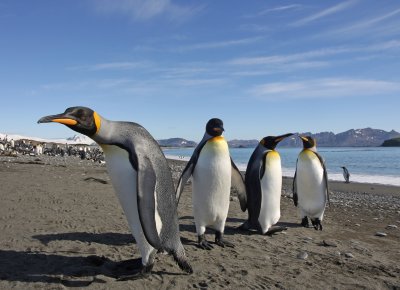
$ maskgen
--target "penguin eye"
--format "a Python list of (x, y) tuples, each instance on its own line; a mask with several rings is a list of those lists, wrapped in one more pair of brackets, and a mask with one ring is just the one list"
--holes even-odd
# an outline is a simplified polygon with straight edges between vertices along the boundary
[(76, 112), (76, 117), (82, 120), (86, 120), (86, 115), (83, 113), (85, 113), (84, 110), (80, 109)]

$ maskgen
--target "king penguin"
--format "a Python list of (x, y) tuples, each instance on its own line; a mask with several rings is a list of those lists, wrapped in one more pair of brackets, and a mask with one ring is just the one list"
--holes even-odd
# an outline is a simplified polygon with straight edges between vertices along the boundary
[(329, 201), (328, 184), (327, 172), (323, 158), (317, 153), (316, 146), (316, 140), (309, 136), (299, 136), (303, 143), (303, 149), (300, 153), (297, 160), (295, 176), (293, 182), (293, 198), (295, 206), (298, 206), (302, 220), (301, 225), (305, 227), (309, 226), (308, 218), (310, 218), (313, 226), (316, 230), (322, 230), (322, 221), (326, 205)]
[(239, 192), (238, 196), (242, 206), (245, 196), (245, 186), (241, 174), (236, 166), (230, 156), (228, 145), (222, 134), (224, 130), (222, 119), (214, 118), (209, 120), (206, 126), (206, 131), (201, 141), (195, 149), (189, 161), (183, 171), (178, 183), (177, 190), (177, 198), (178, 202), (184, 187), (189, 178), (192, 177), (192, 194), (193, 212), (198, 240), (199, 246), (203, 249), (209, 250), (214, 247), (206, 240), (205, 235), (206, 227), (210, 226), (216, 231), (215, 236), (215, 243), (222, 247), (235, 247), (232, 243), (225, 240), (223, 235), (229, 208), (231, 185), (235, 186)]
[(188, 273), (193, 273), (192, 269), (186, 258), (184, 249), (180, 240), (174, 186), (171, 173), (166, 160), (158, 144), (146, 129), (137, 123), (112, 121), (103, 118), (97, 112), (85, 107), (70, 107), (64, 113), (43, 117), (37, 123), (57, 122), (65, 125), (71, 129), (90, 137), (100, 145), (104, 151), (107, 169), (115, 190), (141, 254), (143, 266), (132, 274), (122, 278), (137, 278), (148, 275), (152, 270), (154, 263), (154, 257), (157, 251), (165, 251), (172, 255), (181, 269)]
[(245, 230), (256, 229), (262, 234), (266, 234), (272, 225), (276, 224), (280, 218), (280, 206), (282, 182), (282, 176), (281, 159), (279, 154), (275, 149), (279, 142), (294, 134), (291, 133), (279, 136), (272, 136), (264, 137), (259, 143), (252, 154), (248, 163), (245, 178), (246, 194), (247, 198), (246, 207), (248, 211), (248, 219), (240, 228)]

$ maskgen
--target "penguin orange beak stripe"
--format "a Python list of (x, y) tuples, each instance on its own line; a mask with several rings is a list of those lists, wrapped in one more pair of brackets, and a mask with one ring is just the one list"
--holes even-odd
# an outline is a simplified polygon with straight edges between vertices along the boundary
[(67, 125), (76, 125), (77, 123), (77, 121), (72, 119), (52, 119), (52, 122), (56, 122)]
[(308, 141), (308, 139), (302, 136), (299, 136), (302, 140), (307, 141)]

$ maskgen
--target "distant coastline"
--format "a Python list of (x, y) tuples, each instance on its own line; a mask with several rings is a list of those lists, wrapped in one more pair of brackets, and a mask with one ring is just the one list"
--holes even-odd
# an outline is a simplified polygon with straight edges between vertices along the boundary
[[(327, 132), (313, 133), (309, 132), (295, 133), (292, 137), (284, 139), (278, 146), (282, 148), (294, 148), (302, 146), (301, 141), (296, 135), (307, 135), (311, 136), (317, 140), (318, 147), (378, 147), (382, 146), (387, 147), (396, 147), (400, 146), (400, 133), (394, 130), (386, 131), (378, 129), (366, 128), (362, 129), (351, 129), (341, 133), (336, 134), (332, 132)], [(79, 134), (68, 138), (48, 139), (10, 134), (4, 134), (0, 133), (0, 141), (7, 137), (15, 140), (22, 139), (48, 143), (67, 144), (85, 144), (92, 145), (94, 141), (88, 137)], [(197, 142), (178, 137), (164, 139), (158, 139), (156, 140), (162, 148), (166, 148), (170, 149), (177, 148), (193, 148), (197, 146)], [(259, 144), (259, 139), (234, 139), (228, 141), (230, 148), (254, 148)]]

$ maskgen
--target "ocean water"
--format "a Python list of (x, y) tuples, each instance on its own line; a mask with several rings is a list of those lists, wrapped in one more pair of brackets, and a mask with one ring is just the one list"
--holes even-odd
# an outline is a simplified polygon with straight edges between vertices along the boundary
[[(351, 174), (350, 181), (366, 183), (374, 183), (400, 186), (400, 148), (392, 147), (319, 147), (318, 152), (325, 160), (329, 179), (344, 181), (341, 166), (345, 166)], [(293, 177), (294, 175), (297, 157), (302, 148), (279, 148), (278, 146), (277, 150), (281, 155), (283, 175)], [(230, 148), (232, 158), (240, 170), (245, 170), (249, 159), (255, 148)], [(175, 149), (165, 149), (164, 152), (168, 158), (188, 160), (193, 152), (194, 148), (177, 148)]]

